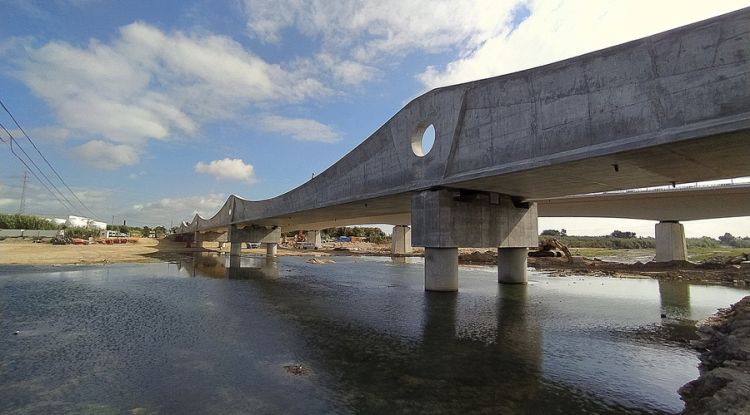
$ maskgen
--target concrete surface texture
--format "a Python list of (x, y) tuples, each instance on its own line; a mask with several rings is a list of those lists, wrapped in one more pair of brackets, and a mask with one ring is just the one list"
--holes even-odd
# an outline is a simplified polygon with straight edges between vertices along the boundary
[(665, 262), (677, 260), (680, 261), (687, 261), (687, 250), (683, 224), (666, 221), (655, 224), (656, 248), (655, 262)]
[(424, 252), (425, 262), (425, 290), (429, 291), (450, 292), (458, 291), (458, 248), (439, 248), (427, 247)]
[(559, 198), (534, 200), (538, 207), (538, 215), (544, 217), (600, 217), (679, 221), (731, 217), (750, 216), (750, 184), (739, 184), (713, 187), (696, 187), (646, 191), (639, 191), (568, 196)]
[(509, 284), (523, 284), (527, 283), (527, 258), (528, 250), (525, 248), (498, 248), (498, 257), (497, 261), (498, 267), (498, 282)]
[(405, 255), (413, 253), (412, 245), (411, 228), (405, 225), (395, 225), (391, 237), (391, 253), (395, 255)]
[[(457, 189), (512, 196), (515, 201), (666, 184), (709, 180), (750, 175), (750, 62), (750, 8), (745, 9), (639, 40), (537, 68), (498, 77), (436, 89), (413, 100), (361, 144), (321, 174), (296, 189), (269, 200), (251, 202), (232, 195), (218, 213), (208, 220), (198, 216), (181, 227), (181, 233), (225, 228), (230, 224), (307, 230), (361, 223), (411, 224), (426, 219), (413, 217), (412, 198), (430, 189)], [(424, 129), (431, 125), (435, 128), (435, 144), (426, 155), (414, 151)], [(413, 235), (416, 240), (423, 236), (415, 225)]]

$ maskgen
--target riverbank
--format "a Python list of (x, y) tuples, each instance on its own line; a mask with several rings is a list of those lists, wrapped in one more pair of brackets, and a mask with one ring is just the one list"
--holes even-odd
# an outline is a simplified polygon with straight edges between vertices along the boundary
[(750, 358), (750, 295), (728, 308), (722, 310), (704, 323), (698, 330), (701, 339), (692, 343), (700, 352), (700, 377), (682, 387), (679, 392), (686, 404), (683, 414), (687, 415), (700, 414), (749, 414), (750, 410)]
[[(185, 242), (176, 242), (166, 239), (136, 238), (127, 244), (55, 245), (47, 243), (35, 243), (30, 240), (8, 239), (0, 242), (0, 265), (59, 265), (173, 261), (198, 252), (219, 251), (218, 243), (206, 242), (203, 248), (186, 248)], [(735, 261), (713, 261), (701, 263), (683, 262), (658, 263), (647, 262), (649, 257), (643, 252), (621, 252), (613, 251), (608, 254), (609, 261), (576, 256), (571, 263), (564, 258), (546, 257), (529, 258), (528, 263), (530, 267), (540, 270), (554, 270), (563, 275), (582, 274), (624, 277), (632, 276), (695, 282), (708, 282), (728, 284), (750, 284), (750, 266)], [(319, 250), (306, 250), (280, 246), (277, 252), (277, 256), (355, 256), (359, 255), (376, 256), (390, 256), (390, 246), (367, 243), (327, 243)], [(496, 250), (479, 251), (461, 248), (459, 252), (459, 263), (471, 265), (496, 265)], [(251, 249), (243, 248), (242, 253), (248, 255), (265, 255), (265, 247)], [(422, 248), (415, 248), (412, 256), (422, 256)], [(633, 262), (634, 257), (643, 261)]]

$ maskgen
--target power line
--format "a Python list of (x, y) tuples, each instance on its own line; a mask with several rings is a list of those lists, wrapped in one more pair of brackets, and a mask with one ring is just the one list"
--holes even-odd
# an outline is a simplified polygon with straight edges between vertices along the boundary
[(25, 137), (32, 145), (37, 152), (42, 158), (49, 167), (55, 174), (60, 181), (81, 205), (82, 206), (95, 217), (97, 216), (87, 205), (83, 203), (77, 195), (72, 190), (60, 175), (38, 148), (34, 142), (20, 125), (12, 114), (0, 99), (0, 105), (10, 117)]
[[(70, 207), (65, 204), (46, 184), (42, 181), (36, 173), (13, 149), (12, 144), (14, 140), (12, 136), (6, 128), (0, 123), (0, 127), (8, 133), (10, 140), (9, 144), (10, 144), (11, 153), (25, 166), (28, 171), (30, 171), (39, 182), (66, 210), (70, 213), (71, 211)], [(5, 143), (5, 139), (1, 141)]]
[[(47, 181), (67, 203), (71, 211), (75, 212), (75, 208), (73, 205), (57, 187), (44, 172), (34, 161), (23, 148), (4, 125), (0, 122), (0, 127), (7, 133), (10, 139), (10, 147), (11, 151), (17, 158), (21, 159), (19, 155), (13, 150), (13, 144), (15, 141), (16, 145), (31, 163)], [(30, 169), (26, 163), (24, 162), (25, 166)], [(37, 178), (39, 177), (35, 175)]]

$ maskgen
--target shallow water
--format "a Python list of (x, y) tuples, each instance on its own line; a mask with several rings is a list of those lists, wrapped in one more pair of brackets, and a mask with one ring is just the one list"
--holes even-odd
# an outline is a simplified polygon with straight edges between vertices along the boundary
[[(424, 293), (421, 262), (411, 259), (335, 257), (336, 264), (313, 265), (301, 257), (244, 258), (240, 271), (224, 269), (225, 257), (201, 256), (192, 262), (74, 267), (0, 267), (0, 413), (125, 413), (137, 408), (140, 413), (576, 413), (674, 413), (683, 408), (676, 389), (697, 376), (697, 355), (673, 339), (691, 335), (691, 324), (747, 295), (749, 290), (640, 279), (557, 276), (530, 271), (529, 286), (498, 286), (495, 267), (460, 267), (460, 293)], [(287, 370), (289, 365), (301, 365), (303, 370)]]

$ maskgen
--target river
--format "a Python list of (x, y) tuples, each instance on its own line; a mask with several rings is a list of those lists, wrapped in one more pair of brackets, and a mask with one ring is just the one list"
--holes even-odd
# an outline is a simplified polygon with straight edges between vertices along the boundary
[(335, 257), (336, 264), (310, 264), (305, 257), (243, 258), (241, 270), (224, 269), (225, 258), (208, 255), (179, 263), (121, 264), (100, 266), (0, 267), (0, 413), (17, 414), (42, 413), (230, 414), (235, 413), (547, 413), (676, 413), (683, 408), (676, 389), (698, 376), (696, 354), (685, 345), (694, 323), (750, 293), (747, 289), (642, 279), (566, 276), (530, 271), (528, 286), (497, 285), (495, 267), (460, 267), (460, 293), (426, 293), (423, 289), (423, 265), (420, 260), (367, 257)]

